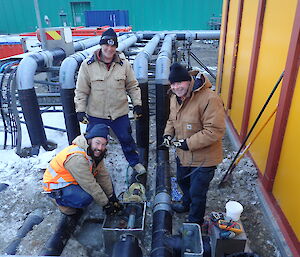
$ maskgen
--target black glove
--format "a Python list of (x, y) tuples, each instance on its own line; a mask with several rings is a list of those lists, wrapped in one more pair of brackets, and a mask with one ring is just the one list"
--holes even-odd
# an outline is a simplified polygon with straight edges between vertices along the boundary
[(84, 124), (88, 124), (89, 122), (85, 112), (78, 112), (76, 113), (78, 121)]
[(140, 105), (136, 105), (135, 107), (134, 105), (133, 111), (134, 119), (137, 120), (141, 118), (142, 116), (142, 106)]
[(103, 207), (104, 212), (108, 215), (110, 216), (118, 213), (123, 210), (124, 207), (123, 206), (119, 201), (115, 195), (114, 193), (108, 200), (110, 201), (104, 206)]
[(179, 148), (185, 151), (188, 151), (189, 149), (187, 144), (186, 139), (182, 139), (174, 141), (173, 140), (173, 145), (177, 148)]
[(170, 135), (164, 135), (163, 138), (163, 143), (160, 145), (158, 147), (159, 150), (164, 150), (170, 147), (171, 145), (172, 136)]

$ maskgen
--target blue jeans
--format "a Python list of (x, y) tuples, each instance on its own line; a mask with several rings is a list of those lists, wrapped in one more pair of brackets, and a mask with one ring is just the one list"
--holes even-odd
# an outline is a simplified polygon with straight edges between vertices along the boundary
[(98, 118), (90, 116), (88, 117), (89, 121), (88, 125), (87, 126), (87, 133), (94, 125), (99, 124), (105, 124), (110, 127), (113, 130), (117, 137), (121, 145), (124, 154), (126, 159), (131, 167), (133, 167), (137, 164), (139, 163), (139, 156), (138, 154), (136, 145), (134, 140), (132, 136), (132, 131), (129, 118), (128, 115), (124, 115), (114, 120)]
[(87, 206), (93, 201), (93, 197), (85, 191), (78, 185), (73, 184), (66, 187), (60, 189), (54, 190), (49, 194), (50, 197), (55, 199), (58, 205), (65, 206), (75, 208), (82, 208)]
[(202, 225), (204, 220), (205, 211), (206, 205), (207, 193), (209, 186), (210, 181), (213, 179), (216, 166), (206, 167), (182, 167), (178, 158), (176, 158), (177, 164), (177, 182), (181, 189), (183, 193), (182, 201), (183, 205), (189, 208), (189, 213), (188, 220)]

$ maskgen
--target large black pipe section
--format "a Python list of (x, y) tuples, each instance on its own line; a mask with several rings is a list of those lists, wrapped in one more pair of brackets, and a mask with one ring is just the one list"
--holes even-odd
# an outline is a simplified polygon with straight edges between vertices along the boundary
[(122, 236), (121, 234), (121, 239), (116, 243), (115, 244), (113, 250), (112, 257), (142, 257), (143, 255), (137, 239), (136, 237), (130, 234), (123, 234)]
[(17, 72), (16, 78), (19, 98), (24, 117), (29, 135), (32, 146), (33, 147), (32, 154), (38, 154), (41, 145), (45, 150), (53, 150), (53, 145), (49, 142), (47, 140), (40, 112), (36, 93), (34, 87), (34, 76), (38, 68), (41, 68), (45, 66), (55, 60), (56, 61), (62, 60), (65, 56), (65, 52), (61, 49), (57, 49), (52, 51), (45, 51), (32, 54), (22, 59), (18, 67)]
[[(170, 204), (171, 200), (170, 193), (170, 179), (169, 158), (169, 154), (167, 150), (157, 150), (157, 159), (156, 182), (156, 194), (154, 202), (153, 215), (152, 241), (150, 257), (171, 257), (173, 254), (173, 250), (164, 243), (166, 236), (170, 236), (172, 233), (172, 218)], [(164, 40), (156, 62), (156, 75), (155, 79), (156, 83), (156, 124), (157, 146), (161, 144), (164, 129), (169, 113), (169, 102), (167, 94), (169, 81), (168, 78), (170, 70), (172, 51), (173, 40), (176, 35), (167, 35)]]
[(5, 248), (4, 253), (5, 254), (11, 255), (15, 255), (17, 251), (17, 249), (22, 239), (26, 236), (28, 232), (32, 230), (33, 226), (40, 224), (43, 220), (43, 217), (41, 211), (36, 210), (36, 211), (29, 214), (22, 226), (18, 231), (16, 236), (10, 244)]
[[(80, 135), (80, 127), (79, 123), (77, 119), (74, 100), (74, 91), (76, 86), (75, 83), (75, 79), (76, 73), (80, 66), (83, 61), (95, 51), (100, 48), (98, 39), (97, 44), (89, 48), (82, 51), (76, 53), (68, 57), (62, 62), (59, 73), (59, 81), (61, 85), (61, 97), (64, 116), (68, 139), (70, 145), (76, 136)], [(129, 35), (125, 35), (118, 38), (119, 44), (118, 50), (121, 51), (132, 44), (136, 42), (137, 38), (135, 35), (129, 38)]]
[(68, 216), (63, 214), (62, 215), (60, 220), (53, 235), (48, 239), (45, 245), (39, 254), (39, 255), (44, 256), (60, 256), (67, 242), (74, 231), (78, 222), (78, 221), (81, 216), (82, 212), (78, 211), (75, 215)]
[(150, 58), (155, 50), (160, 40), (162, 35), (156, 34), (139, 53), (136, 57), (133, 64), (133, 68), (141, 90), (142, 108), (142, 117), (136, 121), (136, 141), (141, 161), (147, 170), (148, 167), (149, 145), (149, 106), (148, 83), (148, 65)]

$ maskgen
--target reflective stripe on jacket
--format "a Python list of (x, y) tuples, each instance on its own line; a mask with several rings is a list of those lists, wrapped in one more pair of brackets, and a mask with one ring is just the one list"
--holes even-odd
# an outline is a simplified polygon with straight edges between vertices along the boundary
[[(68, 157), (73, 154), (82, 154), (89, 162), (90, 166), (90, 170), (92, 173), (92, 163), (84, 150), (76, 145), (70, 145), (60, 152), (54, 157), (50, 163), (50, 165), (46, 170), (44, 174), (43, 181), (43, 187), (45, 191), (53, 191), (51, 190), (62, 188), (67, 186), (71, 184), (78, 184), (70, 172), (66, 169), (65, 170), (64, 164)], [(96, 175), (95, 173), (94, 176)]]

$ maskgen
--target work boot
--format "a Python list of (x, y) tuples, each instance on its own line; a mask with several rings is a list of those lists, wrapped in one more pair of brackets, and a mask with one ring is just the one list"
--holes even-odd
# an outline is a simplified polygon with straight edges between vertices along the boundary
[(136, 164), (133, 168), (139, 175), (141, 175), (147, 172), (146, 171), (146, 170), (144, 166), (140, 163)]
[(175, 203), (171, 204), (171, 206), (172, 210), (178, 213), (182, 213), (189, 212), (189, 207), (185, 205), (184, 205), (181, 203)]
[(72, 215), (76, 214), (77, 213), (77, 209), (75, 208), (64, 206), (62, 206), (58, 204), (57, 203), (55, 199), (51, 199), (52, 202), (57, 206), (61, 213), (62, 213), (69, 216)]

